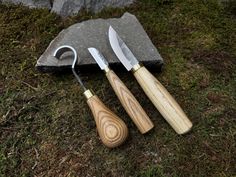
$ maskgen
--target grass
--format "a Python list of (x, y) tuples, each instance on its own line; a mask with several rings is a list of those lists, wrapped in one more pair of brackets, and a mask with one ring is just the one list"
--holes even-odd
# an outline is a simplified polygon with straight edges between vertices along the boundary
[[(0, 91), (0, 176), (124, 176), (215, 176), (236, 176), (235, 164), (236, 148), (235, 144), (236, 86), (236, 34), (235, 3), (230, 1), (231, 5), (225, 5), (212, 0), (208, 1), (187, 0), (167, 1), (141, 0), (130, 7), (122, 9), (106, 9), (98, 14), (92, 14), (84, 11), (74, 17), (63, 19), (45, 10), (30, 9), (20, 6), (0, 5), (0, 62), (1, 66)], [(165, 121), (143, 93), (131, 74), (123, 73), (117, 73), (136, 96), (155, 124), (155, 128), (146, 135), (141, 135), (126, 114), (116, 98), (108, 82), (102, 73), (90, 73), (82, 76), (88, 86), (94, 89), (98, 96), (128, 124), (130, 134), (129, 138), (123, 146), (110, 150), (103, 146), (97, 136), (95, 124), (89, 109), (82, 95), (82, 91), (72, 75), (54, 75), (38, 73), (35, 69), (35, 62), (56, 35), (63, 29), (77, 22), (90, 19), (101, 18), (119, 17), (126, 11), (135, 14), (165, 60), (165, 65), (163, 73), (153, 73), (173, 95), (193, 122), (194, 126), (191, 132), (183, 136), (177, 135)]]

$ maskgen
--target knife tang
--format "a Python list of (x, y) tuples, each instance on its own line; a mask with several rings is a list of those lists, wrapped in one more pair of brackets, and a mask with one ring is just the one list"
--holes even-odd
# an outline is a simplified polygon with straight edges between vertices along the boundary
[(173, 128), (178, 134), (183, 134), (187, 132), (191, 129), (192, 125), (191, 121), (188, 118), (179, 105), (166, 89), (145, 67), (144, 66), (136, 65), (132, 70), (135, 77), (140, 85), (143, 89), (146, 94), (165, 119)]
[(139, 130), (142, 134), (146, 133), (154, 127), (154, 125), (148, 116), (139, 103), (133, 95), (125, 85), (119, 78), (112, 70), (108, 70), (110, 71), (106, 72), (106, 76), (108, 79), (113, 89), (120, 101), (122, 105)]

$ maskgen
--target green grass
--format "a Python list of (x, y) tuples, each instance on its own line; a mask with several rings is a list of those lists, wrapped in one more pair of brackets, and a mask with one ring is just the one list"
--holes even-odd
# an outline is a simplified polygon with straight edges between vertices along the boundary
[[(0, 75), (0, 176), (70, 176), (143, 176), (147, 177), (156, 176), (236, 176), (235, 164), (236, 150), (235, 138), (236, 126), (235, 122), (236, 108), (236, 42), (236, 31), (235, 4), (232, 0), (228, 6), (212, 0), (208, 1), (188, 0), (167, 1), (141, 0), (128, 8), (120, 9), (106, 9), (98, 14), (83, 12), (74, 17), (63, 19), (45, 10), (30, 9), (20, 6), (0, 5), (0, 62), (1, 66)], [(111, 150), (103, 146), (98, 138), (94, 121), (79, 86), (72, 75), (58, 75), (42, 74), (35, 70), (35, 62), (56, 35), (63, 29), (77, 22), (90, 19), (101, 18), (119, 17), (126, 11), (135, 14), (166, 62), (163, 73), (153, 73), (174, 96), (190, 118), (194, 125), (192, 131), (183, 136), (178, 136), (165, 121), (144, 94), (131, 74), (123, 73), (117, 73), (136, 96), (155, 124), (155, 128), (146, 135), (141, 135), (123, 109), (102, 72), (98, 73), (83, 74), (83, 79), (89, 87), (93, 89), (103, 101), (127, 123), (130, 132), (128, 141), (121, 147)]]

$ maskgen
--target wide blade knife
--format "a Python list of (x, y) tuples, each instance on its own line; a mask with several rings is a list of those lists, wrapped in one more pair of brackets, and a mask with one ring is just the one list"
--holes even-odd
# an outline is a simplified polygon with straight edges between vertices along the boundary
[(133, 73), (138, 82), (146, 94), (155, 106), (166, 120), (173, 128), (178, 134), (183, 134), (187, 132), (191, 129), (192, 125), (191, 121), (188, 118), (179, 105), (162, 84), (143, 66), (139, 62), (131, 51), (124, 42), (118, 35), (114, 29), (110, 25), (109, 30), (109, 38), (110, 44), (113, 50), (117, 57), (129, 72), (131, 69)]
[(120, 101), (122, 105), (139, 130), (142, 134), (146, 133), (154, 127), (154, 125), (148, 116), (139, 103), (133, 95), (125, 85), (119, 78), (115, 73), (114, 71), (109, 68), (109, 65), (107, 61), (101, 53), (95, 48), (88, 48), (89, 51), (101, 69), (105, 71), (107, 79), (108, 79), (113, 89)]

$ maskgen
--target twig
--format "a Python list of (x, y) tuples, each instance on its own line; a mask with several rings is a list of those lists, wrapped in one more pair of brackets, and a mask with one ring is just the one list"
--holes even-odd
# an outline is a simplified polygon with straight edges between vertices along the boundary
[(34, 170), (38, 164), (39, 154), (36, 148), (34, 148), (36, 155), (36, 160), (34, 166), (33, 165), (32, 170)]
[(0, 122), (0, 123), (7, 119), (8, 116), (11, 110), (12, 109), (9, 109), (6, 114), (2, 116), (3, 121)]
[(20, 81), (27, 86), (35, 91), (38, 91), (38, 88), (34, 87), (28, 83), (24, 81)]

